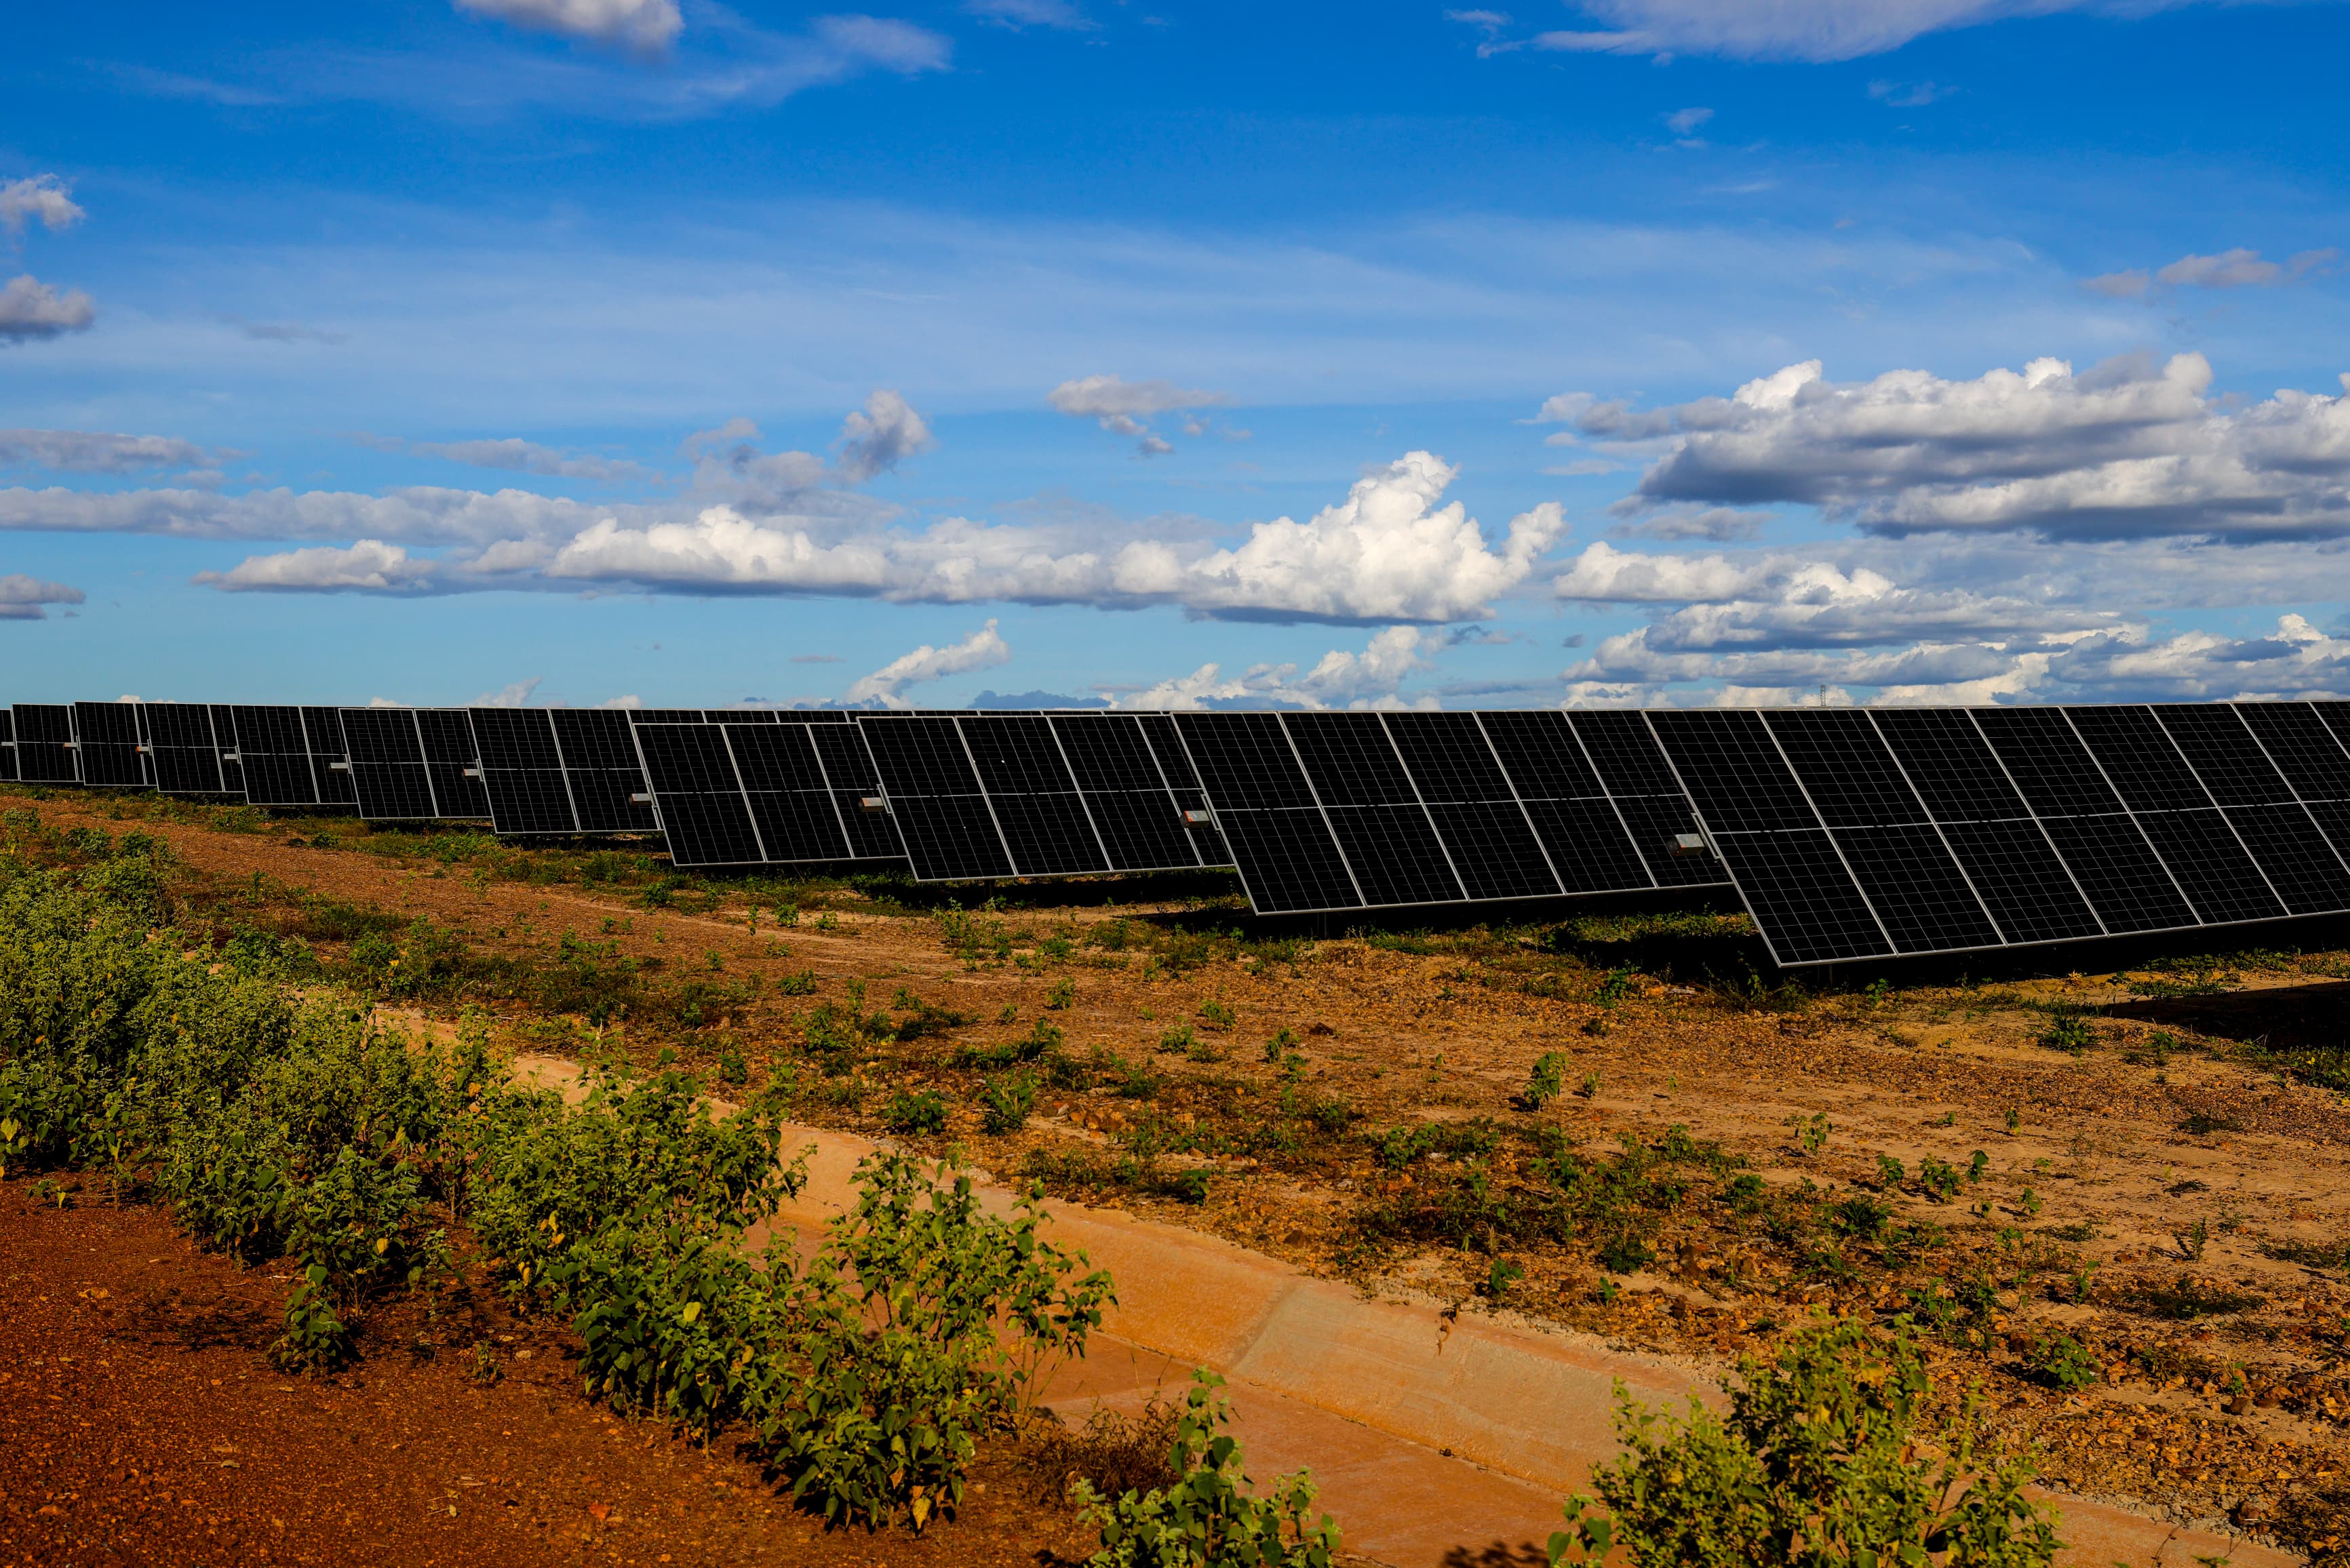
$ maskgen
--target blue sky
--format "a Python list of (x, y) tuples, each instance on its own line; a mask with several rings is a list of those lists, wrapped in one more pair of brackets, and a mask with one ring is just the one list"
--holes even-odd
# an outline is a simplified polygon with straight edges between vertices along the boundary
[(988, 0), (861, 12), (673, 0), (390, 0), (359, 7), (243, 6), (233, 32), (182, 6), (47, 7), (9, 21), (0, 96), (0, 698), (969, 702), (983, 691), (1157, 705), (2103, 700), (2350, 693), (2350, 194), (2337, 107), (2350, 5), (1621, 0), (1471, 9)]

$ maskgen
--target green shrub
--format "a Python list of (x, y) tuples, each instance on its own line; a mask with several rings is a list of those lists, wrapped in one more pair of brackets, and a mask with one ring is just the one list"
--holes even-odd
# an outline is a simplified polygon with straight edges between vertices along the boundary
[(1171, 1486), (1105, 1497), (1082, 1479), (1070, 1488), (1087, 1523), (1099, 1529), (1103, 1545), (1087, 1562), (1095, 1568), (1327, 1568), (1340, 1551), (1340, 1532), (1326, 1514), (1310, 1524), (1307, 1513), (1317, 1493), (1306, 1471), (1277, 1479), (1267, 1497), (1251, 1493), (1238, 1441), (1221, 1430), (1232, 1419), (1221, 1376), (1202, 1369), (1195, 1372), (1185, 1407), (1175, 1425), (1171, 1466), (1179, 1477)]
[(2045, 1047), (2078, 1055), (2094, 1047), (2097, 1040), (2088, 1019), (2078, 1015), (2067, 1014), (2053, 1018), (2038, 1042)]
[(1567, 1527), (1549, 1541), (1551, 1562), (1596, 1562), (1617, 1548), (1632, 1568), (1731, 1568), (1757, 1563), (1927, 1568), (1933, 1556), (1987, 1568), (2044, 1568), (2060, 1547), (2052, 1513), (2022, 1495), (2033, 1472), (2027, 1461), (1981, 1451), (1972, 1403), (1956, 1429), (1941, 1434), (1939, 1458), (1920, 1462), (1916, 1422), (1930, 1388), (1923, 1360), (1903, 1321), (1886, 1337), (1849, 1320), (1815, 1326), (1786, 1345), (1774, 1362), (1743, 1358), (1727, 1418), (1691, 1398), (1685, 1419), (1649, 1413), (1617, 1386), (1615, 1426), (1627, 1452), (1594, 1472), (1595, 1488), (1608, 1511), (1594, 1516), (1590, 1499), (1578, 1495), (1566, 1507)]
[(941, 1133), (946, 1128), (949, 1112), (943, 1097), (934, 1089), (899, 1090), (891, 1096), (884, 1114), (884, 1122), (891, 1131), (906, 1135)]
[(1534, 1065), (1527, 1086), (1519, 1098), (1521, 1105), (1528, 1111), (1540, 1111), (1545, 1105), (1560, 1096), (1564, 1091), (1564, 1075), (1565, 1057), (1559, 1052), (1545, 1052)]
[(2030, 1376), (2053, 1387), (2068, 1392), (2092, 1386), (2102, 1378), (2102, 1367), (2095, 1356), (2070, 1335), (2033, 1336), (2023, 1357)]
[(1033, 1108), (1038, 1085), (1035, 1073), (1024, 1070), (983, 1080), (980, 1097), (985, 1132), (994, 1136), (1007, 1136), (1024, 1129)]

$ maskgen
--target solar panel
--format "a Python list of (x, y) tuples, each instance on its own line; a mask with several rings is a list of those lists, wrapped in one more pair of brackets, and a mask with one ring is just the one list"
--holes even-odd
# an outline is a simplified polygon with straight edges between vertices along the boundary
[(674, 865), (682, 866), (754, 865), (767, 859), (727, 742), (726, 725), (655, 722), (632, 725), (634, 740)]
[(913, 872), (918, 880), (963, 880), (1010, 877), (1018, 874), (954, 718), (892, 715), (859, 720), (857, 728), (866, 741)]
[(501, 836), (573, 835), (579, 830), (550, 710), (529, 708), (480, 708), (467, 713), (481, 763), (483, 788), (494, 831)]
[(78, 764), (83, 784), (89, 787), (143, 789), (153, 786), (138, 702), (75, 702), (73, 706)]
[(237, 760), (233, 705), (207, 703), (219, 762), (223, 794), (242, 794), (245, 792), (242, 763)]
[(422, 743), (411, 709), (370, 708), (345, 710), (340, 716), (342, 732), (348, 747), (349, 771), (359, 816), (371, 821), (431, 820), (438, 815), (423, 756)]
[(238, 704), (228, 708), (237, 763), (249, 804), (281, 808), (356, 805), (356, 795), (348, 769), (348, 753), (337, 710), (329, 708)]
[[(902, 856), (887, 819), (866, 805), (873, 796), (861, 740), (850, 725), (750, 721), (743, 723), (635, 724), (634, 737), (675, 865), (816, 864)], [(849, 783), (844, 787), (834, 775), (835, 767)]]
[[(631, 732), (631, 714), (622, 710), (550, 710), (556, 741), (579, 833), (590, 835), (659, 831), (660, 825)], [(699, 722), (699, 711), (687, 711), (687, 722)]]
[(12, 707), (18, 780), (26, 784), (75, 784), (80, 781), (76, 761), (73, 706), (67, 704), (16, 704)]
[(951, 725), (959, 734), (1016, 876), (1055, 876), (1106, 872), (1111, 867), (1049, 718), (1040, 714), (983, 714), (954, 720), (912, 722)]
[(4, 705), (0, 705), (0, 782), (17, 782), (17, 768), (13, 710)]
[(144, 703), (142, 716), (147, 730), (155, 788), (170, 794), (202, 795), (229, 793), (222, 770), (219, 742), (214, 732), (212, 708), (205, 703)]
[(427, 767), (440, 819), (451, 821), (483, 821), (490, 818), (486, 794), (481, 777), (477, 746), (467, 712), (462, 709), (424, 709), (416, 711), (416, 720), (422, 737)]

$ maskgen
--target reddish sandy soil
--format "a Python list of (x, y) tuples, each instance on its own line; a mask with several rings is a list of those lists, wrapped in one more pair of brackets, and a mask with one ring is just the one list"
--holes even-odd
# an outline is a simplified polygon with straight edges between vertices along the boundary
[[(1036, 1506), (1024, 1476), (984, 1463), (962, 1516), (921, 1537), (825, 1530), (765, 1488), (753, 1466), (607, 1417), (583, 1401), (559, 1338), (522, 1329), (489, 1301), (460, 1287), (429, 1317), (420, 1301), (372, 1314), (356, 1366), (326, 1381), (280, 1376), (266, 1363), (286, 1283), (198, 1251), (152, 1209), (109, 1207), (100, 1184), (68, 1178), (71, 1208), (34, 1202), (22, 1178), (0, 1185), (0, 1564), (66, 1568), (86, 1564), (963, 1564), (1033, 1568), (1082, 1559), (1089, 1546), (1066, 1513)], [(494, 1344), (504, 1376), (486, 1387), (472, 1376), (476, 1338)]]

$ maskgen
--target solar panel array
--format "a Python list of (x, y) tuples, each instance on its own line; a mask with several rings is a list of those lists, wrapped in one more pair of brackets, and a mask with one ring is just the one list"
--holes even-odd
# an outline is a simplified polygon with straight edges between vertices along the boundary
[(1635, 714), (1543, 712), (1185, 712), (1173, 717), (1253, 905), (1261, 911), (1307, 912), (1503, 900), (1700, 885), (1722, 881), (1660, 753)]
[(1069, 713), (861, 714), (857, 725), (869, 750), (882, 795), (918, 880), (950, 880), (1189, 868), (1230, 864), (1223, 843), (1209, 821), (1206, 801), (1173, 727), (1163, 715), (1077, 711)]
[(1737, 888), (1776, 961), (1790, 966), (2011, 948), (2350, 912), (2350, 702), (2020, 708), (1426, 712), (782, 711), (768, 710), (373, 709), (123, 702), (0, 707), (0, 781), (243, 796), (260, 806), (355, 810), (377, 821), (487, 819), (500, 835), (662, 834), (680, 867), (904, 862), (924, 881), (1235, 867), (1260, 913), (1339, 913), (1728, 885)]
[(1777, 961), (1786, 966), (1931, 952), (1960, 952), (2350, 911), (2350, 704), (2278, 703), (2037, 708), (1657, 711), (1647, 716)]

